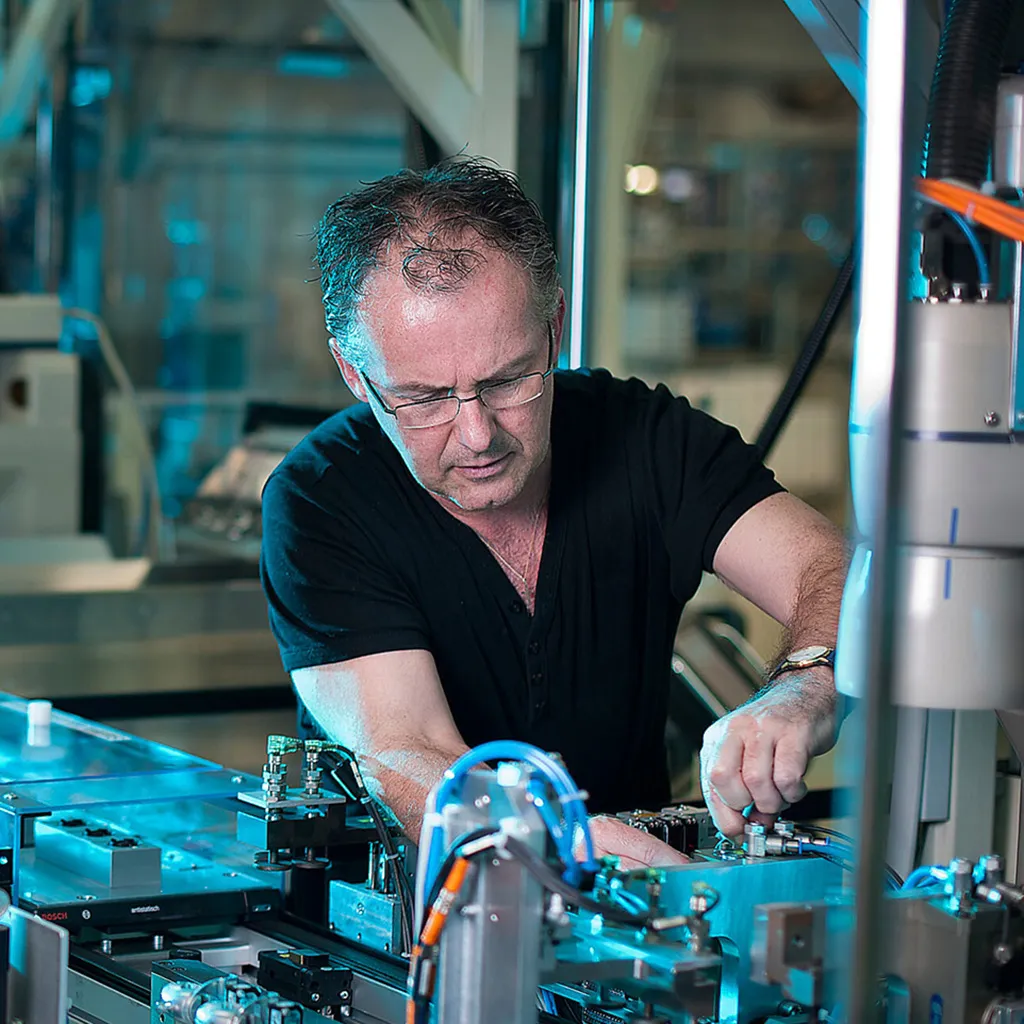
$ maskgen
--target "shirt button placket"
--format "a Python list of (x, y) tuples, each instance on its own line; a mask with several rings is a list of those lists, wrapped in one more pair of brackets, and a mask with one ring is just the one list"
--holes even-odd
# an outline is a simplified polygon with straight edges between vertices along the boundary
[(540, 642), (534, 639), (529, 641), (527, 645), (527, 667), (529, 679), (529, 696), (531, 712), (531, 717), (536, 718), (546, 708), (546, 690)]

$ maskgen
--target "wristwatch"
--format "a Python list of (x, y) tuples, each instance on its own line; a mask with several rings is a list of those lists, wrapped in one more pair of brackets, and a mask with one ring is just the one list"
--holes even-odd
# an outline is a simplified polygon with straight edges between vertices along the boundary
[(785, 673), (817, 666), (824, 666), (833, 667), (835, 659), (835, 649), (822, 645), (816, 645), (803, 648), (791, 653), (777, 665), (768, 677), (767, 684), (772, 682)]

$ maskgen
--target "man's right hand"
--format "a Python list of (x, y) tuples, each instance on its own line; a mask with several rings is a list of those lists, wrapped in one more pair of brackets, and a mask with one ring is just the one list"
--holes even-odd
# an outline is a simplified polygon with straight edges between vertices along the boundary
[(614, 817), (600, 815), (590, 818), (590, 830), (594, 844), (596, 857), (611, 856), (618, 858), (620, 867), (624, 870), (640, 869), (650, 867), (672, 866), (689, 863), (689, 859), (660, 840), (628, 825)]

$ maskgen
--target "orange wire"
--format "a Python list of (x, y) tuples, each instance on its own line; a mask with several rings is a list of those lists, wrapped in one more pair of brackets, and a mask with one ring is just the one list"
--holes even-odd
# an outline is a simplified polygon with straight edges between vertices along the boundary
[(469, 860), (459, 857), (455, 861), (432, 907), (422, 932), (420, 942), (423, 947), (430, 947), (435, 945), (439, 938), (454, 899), (460, 889), (469, 866)]
[(964, 216), (978, 224), (1016, 241), (1024, 242), (1024, 212), (1007, 203), (968, 187), (949, 182), (922, 179), (917, 182), (917, 189), (924, 196)]
[[(409, 982), (411, 989), (419, 960), (425, 951), (436, 945), (439, 940), (445, 923), (455, 899), (465, 879), (469, 866), (469, 860), (459, 856), (454, 862), (430, 910), (422, 931), (419, 943), (412, 949), (410, 957)], [(406, 1002), (405, 1024), (417, 1024), (417, 1013), (416, 994), (410, 990), (409, 997)]]

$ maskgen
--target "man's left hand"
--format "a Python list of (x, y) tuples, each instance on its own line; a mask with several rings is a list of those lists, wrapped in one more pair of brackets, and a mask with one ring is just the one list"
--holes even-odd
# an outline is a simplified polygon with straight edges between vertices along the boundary
[(837, 728), (837, 696), (830, 668), (820, 667), (786, 674), (750, 701), (717, 721), (705, 732), (701, 758), (701, 787), (716, 826), (725, 836), (742, 836), (747, 819), (743, 811), (751, 809), (751, 820), (770, 821), (784, 809), (801, 799), (808, 792), (803, 780), (810, 758), (829, 750), (835, 743)]

